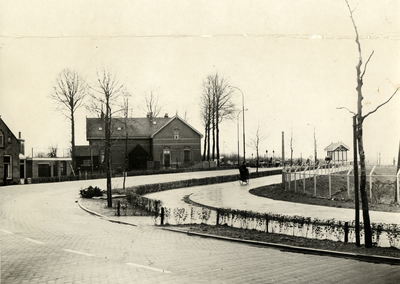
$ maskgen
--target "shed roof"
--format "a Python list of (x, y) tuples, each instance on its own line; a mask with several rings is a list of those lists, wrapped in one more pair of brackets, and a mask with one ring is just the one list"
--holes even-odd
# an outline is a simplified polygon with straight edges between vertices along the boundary
[(329, 151), (329, 152), (342, 150), (343, 152), (343, 150), (348, 151), (350, 149), (347, 145), (340, 141), (341, 142), (333, 143), (332, 143), (323, 150), (325, 151)]

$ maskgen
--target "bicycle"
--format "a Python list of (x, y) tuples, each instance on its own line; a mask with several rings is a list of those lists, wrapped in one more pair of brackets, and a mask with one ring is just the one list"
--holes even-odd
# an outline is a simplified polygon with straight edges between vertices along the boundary
[(240, 175), (239, 183), (242, 185), (246, 185), (249, 184), (249, 171), (245, 166), (244, 164), (243, 166), (239, 167), (239, 171)]

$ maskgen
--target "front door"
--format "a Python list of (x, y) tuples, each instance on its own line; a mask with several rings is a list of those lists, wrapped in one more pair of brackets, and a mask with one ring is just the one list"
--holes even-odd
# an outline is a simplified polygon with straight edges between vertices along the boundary
[(165, 168), (169, 168), (171, 166), (170, 163), (171, 163), (170, 150), (164, 150), (164, 166)]

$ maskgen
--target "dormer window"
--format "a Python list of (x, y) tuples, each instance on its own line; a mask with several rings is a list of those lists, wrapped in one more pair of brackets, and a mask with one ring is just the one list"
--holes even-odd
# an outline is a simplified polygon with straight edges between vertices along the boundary
[(174, 138), (175, 140), (180, 139), (179, 129), (175, 128), (174, 131)]

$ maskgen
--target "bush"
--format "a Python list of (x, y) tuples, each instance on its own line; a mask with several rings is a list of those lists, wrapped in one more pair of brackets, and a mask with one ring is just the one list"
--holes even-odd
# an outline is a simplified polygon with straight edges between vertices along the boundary
[(82, 198), (90, 198), (103, 196), (103, 194), (99, 187), (95, 187), (89, 186), (88, 188), (82, 189), (80, 190), (80, 194)]

